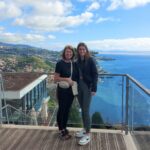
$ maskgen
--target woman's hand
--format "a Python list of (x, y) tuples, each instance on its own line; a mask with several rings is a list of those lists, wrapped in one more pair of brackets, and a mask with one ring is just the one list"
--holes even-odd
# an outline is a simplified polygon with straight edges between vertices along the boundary
[(73, 80), (70, 78), (66, 78), (66, 80), (69, 84), (70, 85), (72, 86), (73, 84)]
[(56, 73), (54, 75), (54, 80), (55, 82), (64, 81), (68, 82), (71, 87), (73, 84), (73, 80), (70, 78), (68, 78), (60, 77), (60, 74)]
[(91, 95), (94, 96), (96, 95), (96, 92), (91, 92)]

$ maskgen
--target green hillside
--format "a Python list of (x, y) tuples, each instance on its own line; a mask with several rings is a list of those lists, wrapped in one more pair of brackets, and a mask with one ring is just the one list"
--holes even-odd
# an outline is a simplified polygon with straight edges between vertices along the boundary
[(17, 71), (21, 70), (20, 71), (24, 68), (26, 67), (27, 68), (31, 70), (32, 71), (37, 71), (35, 70), (41, 69), (42, 72), (48, 72), (53, 70), (54, 68), (54, 64), (53, 64), (50, 62), (46, 60), (45, 60), (42, 58), (35, 56), (30, 56), (26, 57), (17, 57), (17, 61), (18, 63), (16, 65), (16, 69)]

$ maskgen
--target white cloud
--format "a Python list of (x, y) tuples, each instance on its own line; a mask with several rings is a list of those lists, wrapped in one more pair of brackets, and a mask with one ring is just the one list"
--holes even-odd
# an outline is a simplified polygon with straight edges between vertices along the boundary
[(27, 26), (27, 27), (35, 30), (48, 31), (62, 31), (66, 29), (67, 28), (77, 26), (81, 24), (85, 24), (91, 21), (93, 14), (89, 12), (85, 12), (80, 15), (72, 16), (40, 16), (30, 16), (23, 18), (17, 18), (14, 23), (16, 25), (20, 25)]
[(5, 33), (0, 33), (0, 41), (5, 42), (20, 42), (21, 40), (21, 38), (19, 36), (12, 33), (7, 32)]
[(3, 30), (4, 31), (5, 28), (1, 26), (0, 27), (0, 34)]
[(52, 35), (48, 35), (48, 38), (51, 39), (56, 39), (56, 37)]
[(97, 23), (99, 23), (109, 21), (119, 21), (119, 19), (115, 19), (111, 17), (99, 17), (96, 22)]
[(111, 2), (110, 6), (106, 9), (110, 10), (114, 10), (118, 8), (118, 7), (122, 7), (126, 9), (129, 9), (137, 7), (146, 5), (146, 4), (150, 3), (150, 0), (111, 0)]
[(90, 0), (77, 0), (80, 2), (85, 2)]
[(17, 18), (14, 22), (13, 24), (16, 25), (21, 25), (19, 26), (23, 25), (22, 26), (26, 23), (24, 23), (24, 19), (22, 18)]
[(41, 42), (45, 40), (45, 37), (41, 35), (35, 34), (19, 34), (8, 32), (3, 33), (5, 32), (1, 33), (0, 34), (0, 41), (6, 42), (10, 42), (15, 43), (13, 42), (18, 43), (23, 43), (30, 42), (28, 43), (34, 42), (32, 43), (36, 42), (35, 43)]
[[(114, 52), (114, 51), (119, 53), (123, 51), (127, 53), (129, 52), (138, 53), (142, 54), (142, 52), (150, 52), (150, 37), (143, 37), (139, 38), (134, 38), (116, 39), (107, 39), (101, 40), (85, 41), (90, 50), (97, 50), (105, 52), (110, 52), (108, 53)], [(57, 43), (50, 43), (52, 44), (48, 45), (48, 48), (53, 49), (62, 50), (66, 44), (67, 43), (59, 43), (55, 42)], [(78, 42), (77, 42), (73, 41), (75, 42), (69, 43), (75, 47), (77, 46)]]
[(84, 12), (86, 13), (82, 13), (81, 15), (74, 16), (70, 16), (66, 18), (64, 19), (66, 20), (64, 20), (66, 24), (69, 24), (66, 26), (74, 26), (82, 24), (87, 24), (85, 23), (91, 22), (91, 20), (93, 16), (93, 14), (89, 12)]
[(67, 30), (69, 29), (64, 29), (63, 32), (64, 33), (70, 34), (74, 32), (76, 30), (69, 30), (71, 29)]
[(111, 0), (111, 4), (110, 5), (107, 9), (107, 10), (111, 10), (109, 11), (117, 9), (121, 4), (121, 1), (119, 0)]
[(3, 1), (0, 1), (0, 19), (14, 18), (20, 16), (22, 12), (20, 8), (16, 7), (18, 6), (12, 3), (9, 4)]
[(63, 16), (70, 13), (72, 9), (72, 4), (68, 1), (63, 1), (65, 2), (61, 1), (57, 0), (58, 1), (51, 1), (47, 2), (45, 0), (45, 2), (43, 1), (34, 3), (33, 7), (34, 11), (34, 14), (40, 15), (55, 16)]
[[(2, 0), (4, 1), (0, 1), (0, 19), (4, 19), (6, 20), (9, 18), (13, 18), (12, 20), (12, 24), (16, 26), (21, 26), (31, 29), (29, 30), (40, 31), (61, 31), (65, 32), (65, 31), (69, 32), (73, 27), (88, 23), (92, 21), (93, 14), (89, 12), (82, 12), (78, 14), (73, 14), (73, 6), (70, 0), (50, 0), (52, 1), (44, 0), (28, 0), (24, 1), (20, 0), (16, 0), (10, 1), (12, 0), (6, 0), (8, 1)], [(96, 5), (95, 8), (92, 9), (96, 9)]]
[(23, 40), (33, 42), (40, 42), (45, 40), (45, 37), (41, 35), (35, 34), (25, 34), (23, 38)]
[[(71, 12), (73, 7), (71, 2), (69, 1), (71, 0), (49, 0), (51, 1), (45, 0), (24, 0), (26, 1), (18, 0), (13, 0), (13, 4), (14, 4), (24, 11), (25, 15), (24, 13), (25, 17), (27, 15), (36, 15), (34, 14), (38, 15), (51, 16), (53, 15), (58, 16), (56, 15), (60, 16), (65, 15)], [(11, 0), (7, 0), (9, 1)]]
[(104, 50), (110, 51), (114, 50), (118, 50), (119, 53), (119, 50), (132, 51), (138, 52), (138, 51), (140, 52), (145, 51), (149, 51), (150, 53), (150, 38), (144, 37), (146, 38), (142, 37), (144, 38), (134, 38), (118, 39), (106, 39), (102, 40), (88, 41), (86, 42), (91, 49)]
[(94, 2), (87, 8), (87, 12), (88, 11), (96, 10), (100, 8), (100, 4), (98, 2)]

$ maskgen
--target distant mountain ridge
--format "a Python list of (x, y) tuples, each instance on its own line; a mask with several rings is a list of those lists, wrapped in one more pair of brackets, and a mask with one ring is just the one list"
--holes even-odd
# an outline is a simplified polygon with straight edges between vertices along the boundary
[(52, 51), (45, 49), (34, 47), (28, 45), (20, 44), (11, 44), (0, 42), (0, 71), (7, 72), (18, 72), (16, 71), (23, 72), (28, 72), (32, 71), (43, 72), (47, 72), (52, 71), (57, 60), (60, 55), (58, 52), (59, 51)]
[(32, 55), (36, 56), (36, 55), (46, 58), (52, 57), (51, 56), (59, 53), (56, 51), (51, 51), (46, 49), (35, 47), (29, 45), (21, 44), (12, 44), (0, 42), (0, 55), (10, 55), (23, 56), (27, 55), (28, 56), (34, 56)]
[(36, 48), (34, 47), (29, 45), (23, 44), (14, 44), (8, 43), (0, 42), (0, 46), (13, 47), (27, 48)]

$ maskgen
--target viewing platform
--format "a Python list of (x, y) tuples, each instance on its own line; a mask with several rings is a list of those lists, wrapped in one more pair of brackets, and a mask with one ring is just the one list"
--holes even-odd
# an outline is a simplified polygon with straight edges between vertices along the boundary
[(75, 132), (80, 130), (82, 129), (76, 128), (69, 128), (72, 138), (68, 140), (61, 140), (59, 137), (58, 131), (56, 127), (35, 126), (12, 125), (11, 125), (2, 125), (0, 128), (0, 150), (136, 150), (134, 144), (130, 135), (125, 135), (119, 130), (108, 130), (96, 129), (92, 129), (91, 138), (92, 139), (90, 143), (84, 146), (82, 146), (78, 145), (78, 141), (79, 139), (74, 136)]
[[(92, 126), (91, 138), (91, 142), (87, 145), (83, 146), (78, 145), (79, 139), (74, 136), (75, 132), (81, 130), (82, 126), (81, 116), (81, 112), (78, 104), (76, 100), (74, 100), (70, 114), (68, 122), (68, 128), (72, 136), (72, 138), (63, 142), (59, 137), (56, 121), (57, 107), (57, 102), (55, 101), (56, 105), (50, 100), (51, 103), (54, 108), (43, 105), (42, 109), (38, 113), (35, 109), (33, 112), (29, 110), (24, 112), (17, 108), (13, 107), (9, 104), (4, 105), (6, 106), (1, 105), (0, 114), (0, 150), (150, 150), (150, 93), (149, 89), (147, 89), (132, 77), (126, 74), (99, 74), (99, 80), (98, 84), (97, 93), (93, 98), (90, 111)], [(33, 108), (32, 97), (35, 94), (30, 94), (27, 97), (28, 102), (27, 105), (21, 105), (24, 106), (28, 106), (30, 109)], [(42, 84), (42, 86), (38, 86), (37, 90), (39, 94), (43, 93), (45, 84)], [(0, 94), (1, 98), (4, 102), (5, 98), (5, 94)], [(4, 88), (2, 88), (1, 93), (3, 92)], [(27, 107), (21, 107), (25, 109)], [(47, 109), (49, 111), (45, 113)], [(54, 92), (52, 92), (54, 97)], [(50, 95), (52, 99), (54, 98)], [(36, 93), (35, 96), (36, 99)]]

